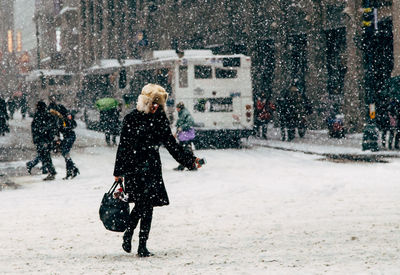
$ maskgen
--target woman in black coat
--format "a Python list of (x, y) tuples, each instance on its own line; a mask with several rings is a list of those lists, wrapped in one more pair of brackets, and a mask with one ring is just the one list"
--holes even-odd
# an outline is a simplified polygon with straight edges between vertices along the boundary
[(124, 234), (122, 247), (127, 253), (131, 252), (131, 244), (133, 232), (140, 220), (140, 226), (138, 255), (141, 257), (147, 257), (153, 255), (146, 249), (146, 242), (148, 238), (151, 226), (153, 207), (168, 205), (169, 201), (163, 180), (159, 150), (160, 145), (164, 145), (171, 155), (180, 163), (189, 169), (193, 169), (200, 166), (197, 159), (192, 152), (186, 151), (176, 141), (171, 131), (169, 122), (165, 112), (165, 103), (168, 95), (161, 86), (153, 84), (149, 84), (143, 87), (142, 94), (138, 97), (137, 108), (124, 118), (121, 134), (120, 141), (117, 152), (114, 173), (117, 181), (125, 179), (125, 190), (128, 195), (129, 202), (134, 202), (135, 205), (130, 215), (130, 220), (127, 229)]

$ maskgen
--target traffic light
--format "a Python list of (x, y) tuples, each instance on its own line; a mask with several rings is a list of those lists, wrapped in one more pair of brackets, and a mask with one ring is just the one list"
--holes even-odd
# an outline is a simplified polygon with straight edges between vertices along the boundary
[(365, 28), (372, 27), (372, 22), (374, 18), (373, 9), (372, 7), (364, 7), (363, 10), (362, 22), (362, 26)]

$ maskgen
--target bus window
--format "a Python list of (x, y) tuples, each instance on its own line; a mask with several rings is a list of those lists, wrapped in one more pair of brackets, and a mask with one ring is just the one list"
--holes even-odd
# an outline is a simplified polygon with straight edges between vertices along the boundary
[(194, 67), (195, 79), (208, 79), (212, 78), (212, 68), (211, 66), (207, 66), (195, 65)]
[(187, 88), (188, 86), (188, 67), (186, 66), (179, 66), (179, 87), (182, 88)]
[(236, 78), (237, 76), (237, 70), (230, 69), (226, 69), (216, 68), (216, 78), (223, 79), (232, 78)]

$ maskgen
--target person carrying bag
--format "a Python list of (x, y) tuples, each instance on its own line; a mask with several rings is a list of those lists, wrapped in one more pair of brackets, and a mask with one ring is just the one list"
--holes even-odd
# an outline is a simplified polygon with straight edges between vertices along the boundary
[[(115, 181), (108, 192), (104, 194), (100, 207), (99, 212), (100, 219), (107, 230), (118, 232), (123, 232), (126, 230), (129, 218), (129, 204), (125, 196), (124, 188), (121, 181)], [(115, 189), (119, 186), (120, 186), (118, 190)]]
[(124, 181), (126, 194), (128, 195), (128, 201), (135, 204), (129, 216), (128, 224), (123, 237), (122, 249), (128, 253), (131, 253), (131, 244), (134, 231), (140, 220), (139, 243), (137, 252), (139, 257), (148, 257), (154, 255), (148, 251), (146, 244), (149, 236), (152, 221), (153, 209), (156, 206), (164, 206), (169, 204), (169, 200), (164, 183), (162, 175), (162, 169), (159, 149), (160, 145), (164, 145), (173, 158), (186, 167), (191, 169), (200, 167), (201, 163), (200, 159), (195, 157), (192, 152), (186, 151), (182, 146), (178, 144), (171, 131), (170, 124), (165, 111), (168, 94), (161, 86), (154, 84), (147, 84), (143, 88), (141, 93), (138, 98), (136, 108), (124, 118), (119, 145), (117, 151), (114, 170), (114, 174), (116, 181)]
[[(192, 142), (195, 138), (194, 120), (192, 116), (189, 112), (185, 107), (183, 102), (179, 102), (176, 106), (176, 109), (178, 113), (178, 119), (176, 125), (177, 130), (176, 132), (176, 136), (179, 142), (185, 150), (193, 153), (192, 146)], [(181, 171), (186, 168), (181, 164), (177, 167), (173, 169), (177, 171)], [(197, 170), (195, 168), (190, 170)]]

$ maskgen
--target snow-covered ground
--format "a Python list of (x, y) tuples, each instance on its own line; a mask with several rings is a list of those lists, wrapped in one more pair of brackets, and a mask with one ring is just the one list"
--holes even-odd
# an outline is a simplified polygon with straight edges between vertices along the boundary
[(122, 233), (107, 232), (97, 216), (101, 198), (113, 182), (112, 172), (116, 148), (90, 147), (73, 151), (72, 156), (82, 174), (70, 181), (62, 181), (65, 171), (63, 160), (57, 156), (54, 161), (58, 172), (57, 181), (41, 182), (42, 175), (12, 178), (23, 186), (19, 189), (0, 192), (0, 274), (251, 274), (400, 274), (400, 268), (400, 160), (394, 159), (388, 164), (333, 163), (319, 160), (319, 156), (255, 147), (250, 149), (210, 150), (197, 151), (196, 155), (207, 158), (208, 164), (197, 172), (172, 170), (177, 164), (163, 148), (161, 151), (166, 185), (172, 205), (155, 209), (148, 247), (156, 256), (142, 259), (135, 256), (137, 244), (137, 230), (133, 242), (134, 254), (127, 254), (121, 249)]
[[(53, 158), (58, 174), (54, 182), (42, 182), (43, 175), (12, 177), (21, 187), (16, 190), (3, 190), (0, 194), (0, 274), (272, 274), (400, 274), (400, 176), (400, 159), (392, 158), (389, 163), (334, 163), (323, 160), (319, 153), (359, 153), (360, 136), (354, 135), (345, 140), (328, 140), (323, 132), (315, 132), (291, 143), (280, 142), (276, 129), (271, 129), (268, 140), (249, 139), (251, 144), (314, 152), (310, 154), (259, 147), (237, 150), (202, 150), (195, 153), (207, 159), (208, 164), (197, 172), (172, 170), (177, 164), (165, 150), (161, 149), (166, 185), (172, 205), (155, 209), (148, 247), (156, 256), (144, 259), (136, 258), (137, 230), (134, 237), (133, 254), (127, 254), (121, 249), (122, 233), (107, 232), (97, 216), (101, 198), (113, 182), (112, 174), (116, 147), (105, 147), (104, 136), (100, 133), (88, 131), (81, 122), (77, 130), (78, 138), (72, 152), (72, 157), (82, 172), (75, 180), (63, 181), (66, 166), (60, 155)], [(10, 122), (11, 134), (0, 138), (0, 148), (12, 147), (13, 154), (20, 148), (33, 148), (29, 131), (30, 119), (22, 120), (18, 116)], [(18, 168), (23, 175), (27, 154), (19, 154), (13, 161), (0, 162), (0, 171)]]

